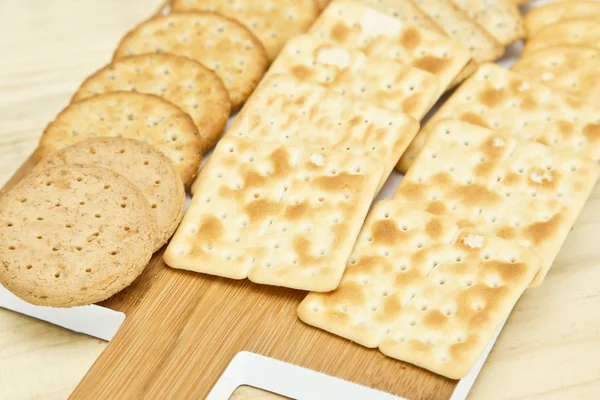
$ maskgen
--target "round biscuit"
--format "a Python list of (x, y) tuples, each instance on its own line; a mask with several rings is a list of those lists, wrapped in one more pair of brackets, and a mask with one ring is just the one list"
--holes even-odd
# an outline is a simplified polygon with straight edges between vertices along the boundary
[(185, 190), (181, 180), (173, 168), (170, 160), (160, 152), (149, 145), (138, 140), (114, 137), (99, 137), (85, 140), (64, 148), (51, 154), (36, 165), (35, 170), (47, 169), (66, 164), (86, 164), (102, 166), (110, 169), (122, 175), (135, 185), (145, 196), (152, 209), (156, 223), (156, 240), (154, 250), (158, 250), (167, 242), (174, 232), (182, 218), (186, 199)]
[(245, 27), (237, 21), (215, 13), (207, 12), (181, 12), (152, 18), (138, 25), (122, 39), (114, 55), (114, 59), (145, 53), (170, 53), (191, 58), (211, 69), (221, 78), (228, 91), (233, 110), (238, 110), (255, 88), (266, 71), (268, 64), (267, 53), (258, 39)]
[(70, 307), (90, 304), (105, 300), (126, 287), (141, 274), (151, 257), (155, 241), (154, 220), (149, 206), (143, 194), (127, 179), (113, 171), (100, 167), (76, 165), (64, 165), (59, 167), (31, 173), (0, 199), (0, 283), (13, 293), (32, 304), (56, 307)]
[(171, 5), (174, 11), (212, 11), (228, 16), (240, 22), (253, 32), (262, 43), (268, 54), (269, 60), (273, 61), (285, 43), (293, 36), (306, 32), (320, 13), (319, 4), (314, 0), (297, 0), (289, 1), (263, 0), (259, 1), (255, 0), (173, 0)]
[(230, 113), (231, 105), (226, 88), (220, 78), (213, 72), (195, 60), (171, 54), (144, 54), (115, 60), (86, 79), (71, 100), (76, 101), (102, 93), (120, 91), (132, 91), (153, 94), (162, 98), (174, 104), (190, 115), (198, 128), (201, 144), (201, 151), (206, 151), (215, 144), (224, 129)]
[(173, 104), (154, 95), (131, 92), (114, 92), (95, 96), (70, 104), (47, 126), (40, 140), (38, 151), (41, 157), (70, 145), (92, 137), (123, 137), (141, 140), (151, 145), (168, 157), (185, 185), (191, 183), (201, 162), (202, 154), (196, 126), (189, 116)]

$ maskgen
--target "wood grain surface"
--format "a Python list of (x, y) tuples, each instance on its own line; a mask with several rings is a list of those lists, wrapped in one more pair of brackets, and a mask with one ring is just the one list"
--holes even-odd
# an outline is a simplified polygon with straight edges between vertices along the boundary
[[(165, 395), (200, 396), (222, 370), (235, 352), (230, 344), (305, 365), (372, 386), (393, 387), (399, 393), (410, 394), (417, 391), (417, 398), (447, 398), (452, 383), (370, 351), (302, 324), (295, 319), (295, 307), (302, 293), (174, 271), (155, 261), (131, 289), (108, 301), (107, 305), (127, 311), (128, 321), (74, 393), (77, 398), (103, 397), (116, 398), (125, 394), (159, 397)], [(595, 398), (600, 391), (600, 284), (600, 246), (596, 245), (600, 224), (600, 191), (597, 187), (544, 285), (538, 289), (528, 291), (517, 306), (470, 395), (475, 399), (535, 398), (553, 399), (576, 398)], [(160, 1), (148, 0), (64, 0), (58, 1), (26, 0), (18, 1), (0, 0), (0, 23), (7, 35), (1, 35), (0, 44), (3, 60), (0, 66), (0, 183), (4, 183), (35, 148), (41, 130), (68, 101), (70, 96), (84, 77), (108, 61), (120, 36), (137, 22), (153, 12)], [(0, 399), (65, 398), (106, 344), (100, 341), (0, 309)], [(238, 400), (273, 398), (256, 389), (240, 388), (232, 398)], [(202, 378), (203, 368), (216, 368), (212, 378)], [(327, 345), (319, 351), (310, 345), (316, 341)]]

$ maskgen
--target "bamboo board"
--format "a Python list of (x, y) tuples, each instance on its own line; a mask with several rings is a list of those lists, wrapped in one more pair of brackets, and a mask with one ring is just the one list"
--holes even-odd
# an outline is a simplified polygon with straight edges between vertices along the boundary
[[(415, 400), (426, 399), (449, 399), (457, 382), (411, 365), (388, 358), (375, 349), (366, 349), (347, 340), (302, 323), (296, 316), (296, 307), (307, 293), (301, 291), (255, 284), (247, 280), (238, 281), (168, 268), (162, 261), (162, 250), (155, 254), (143, 274), (128, 288), (100, 305), (125, 313), (127, 317), (122, 327), (72, 394), (72, 399), (107, 398), (204, 398), (236, 353), (246, 350), (305, 367), (347, 380)], [(13, 186), (29, 172), (37, 158), (34, 153), (6, 184), (0, 194)]]

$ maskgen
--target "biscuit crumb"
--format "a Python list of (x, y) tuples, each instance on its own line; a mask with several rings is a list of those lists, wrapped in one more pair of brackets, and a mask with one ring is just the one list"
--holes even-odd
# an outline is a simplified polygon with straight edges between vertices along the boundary
[(482, 235), (469, 235), (465, 237), (464, 236), (463, 243), (466, 245), (471, 248), (483, 248), (484, 238)]
[(350, 56), (349, 52), (343, 49), (339, 48), (322, 48), (318, 53), (317, 58), (320, 63), (327, 65), (332, 65), (338, 68), (342, 69), (347, 67), (350, 63)]
[(326, 161), (326, 157), (325, 156), (321, 154), (313, 153), (310, 157), (310, 161), (314, 164), (319, 165), (317, 166), (322, 166), (324, 165)]

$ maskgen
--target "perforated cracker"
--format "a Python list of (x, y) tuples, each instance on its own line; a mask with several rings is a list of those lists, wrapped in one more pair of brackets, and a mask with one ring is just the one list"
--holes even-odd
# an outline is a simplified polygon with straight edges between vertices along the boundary
[(537, 143), (522, 143), (517, 149), (506, 166), (502, 178), (492, 190), (495, 195), (502, 197), (502, 201), (484, 208), (476, 226), (489, 230), (500, 237), (523, 246), (535, 249), (542, 256), (542, 266), (531, 286), (539, 286), (546, 275), (589, 196), (600, 174), (600, 169), (594, 161), (572, 155), (564, 151), (559, 151)]
[(450, 218), (461, 226), (471, 226), (484, 230), (523, 246), (536, 250), (542, 257), (542, 266), (533, 284), (539, 285), (547, 273), (595, 184), (600, 173), (600, 167), (592, 160), (537, 143), (518, 141), (508, 135), (461, 122), (444, 120), (435, 124), (432, 134), (394, 196), (394, 200), (414, 208)]
[(71, 100), (78, 101), (91, 96), (107, 92), (124, 91), (134, 91), (156, 95), (176, 105), (191, 116), (199, 131), (202, 152), (212, 147), (222, 132), (229, 116), (231, 107), (226, 88), (220, 78), (212, 71), (208, 69), (198, 62), (188, 58), (169, 54), (144, 54), (119, 59), (104, 67), (86, 79)]
[(439, 81), (435, 75), (399, 62), (365, 56), (363, 52), (343, 47), (332, 42), (307, 35), (299, 35), (288, 42), (270, 68), (268, 74), (289, 74), (301, 81), (320, 85), (346, 96), (370, 102), (376, 106), (402, 112), (420, 120), (437, 100), (439, 91)]
[(510, 69), (530, 79), (537, 81), (557, 90), (581, 97), (584, 101), (599, 104), (600, 88), (600, 50), (582, 46), (556, 46), (547, 49), (541, 50), (519, 60)]
[(444, 30), (431, 18), (427, 14), (427, 13), (410, 0), (358, 0), (362, 3), (378, 11), (398, 19), (404, 24), (413, 25), (442, 34), (444, 34)]
[(284, 144), (293, 144), (316, 147), (326, 151), (339, 151), (351, 154), (369, 156), (380, 160), (385, 166), (378, 188), (382, 186), (399, 158), (418, 131), (418, 123), (412, 118), (404, 114), (376, 107), (368, 103), (350, 99), (321, 87), (296, 81), (293, 77), (282, 75), (273, 75), (266, 79), (237, 117), (227, 132), (227, 136), (245, 136)]
[(32, 172), (0, 198), (0, 283), (13, 293), (32, 304), (53, 307), (71, 307), (85, 305), (105, 300), (129, 285), (140, 275), (150, 260), (155, 242), (155, 222), (146, 198), (132, 183), (122, 176), (106, 168), (77, 165), (65, 165), (44, 170)]
[(81, 141), (53, 153), (43, 159), (36, 165), (35, 170), (47, 169), (66, 164), (86, 164), (100, 166), (110, 169), (120, 174), (132, 183), (143, 193), (149, 204), (156, 221), (156, 238), (154, 251), (158, 251), (171, 237), (182, 218), (186, 199), (184, 187), (170, 160), (158, 150), (149, 145), (138, 140), (128, 139), (120, 137), (97, 137)]
[(178, 230), (165, 252), (164, 259), (168, 266), (238, 279), (248, 277), (255, 282), (306, 290), (323, 291), (331, 290), (338, 285), (348, 257), (374, 195), (382, 173), (382, 166), (376, 159), (351, 155), (344, 152), (327, 152), (227, 135), (220, 141), (206, 166), (202, 169), (194, 198)]
[(394, 197), (396, 201), (405, 203), (411, 209), (426, 211), (435, 215), (449, 218), (456, 222), (460, 227), (471, 226), (477, 221), (482, 209), (499, 201), (498, 197), (490, 192), (503, 172), (507, 161), (517, 145), (517, 141), (509, 135), (481, 128), (474, 125), (454, 120), (441, 120), (432, 127), (430, 136), (425, 146), (402, 181)]
[(454, 4), (461, 8), (472, 19), (483, 27), (501, 43), (505, 45), (508, 45), (524, 37), (526, 33), (523, 20), (518, 7), (509, 0), (452, 0)]
[(173, 11), (207, 11), (216, 12), (233, 18), (245, 25), (257, 36), (264, 46), (268, 54), (270, 60), (274, 60), (281, 48), (292, 36), (305, 32), (317, 17), (320, 9), (315, 0), (296, 0), (288, 1), (266, 0), (173, 0), (172, 5)]
[(479, 62), (493, 61), (501, 57), (504, 52), (504, 48), (501, 43), (476, 22), (470, 19), (467, 14), (450, 0), (411, 0), (434, 21), (439, 25), (448, 36), (469, 50), (472, 58)]
[(375, 56), (406, 63), (437, 75), (440, 81), (440, 96), (471, 58), (468, 51), (444, 35), (428, 30), (422, 29), (416, 25), (404, 23), (400, 20), (377, 11), (363, 4), (348, 0), (335, 0), (325, 10), (310, 29), (309, 33), (321, 38), (333, 41), (341, 45), (362, 50), (368, 56)]
[(95, 96), (70, 104), (46, 127), (39, 143), (38, 152), (41, 157), (75, 143), (93, 137), (122, 137), (140, 140), (151, 145), (164, 154), (171, 160), (175, 169), (185, 184), (189, 184), (195, 175), (202, 158), (199, 139), (196, 126), (191, 118), (179, 108), (168, 102), (153, 95), (130, 92), (115, 92)]
[(568, 19), (589, 18), (593, 18), (597, 19), (600, 15), (600, 3), (593, 1), (567, 0), (569, 1), (561, 1), (543, 5), (533, 9), (525, 15), (525, 25), (528, 37), (531, 37), (546, 27)]
[(234, 111), (241, 106), (259, 82), (268, 66), (268, 57), (260, 41), (246, 28), (236, 21), (215, 13), (205, 12), (184, 12), (170, 14), (166, 16), (157, 16), (138, 25), (122, 39), (114, 55), (115, 60), (126, 56), (148, 53), (171, 53), (196, 60), (215, 72), (222, 80), (227, 89)]
[(600, 20), (594, 19), (569, 19), (547, 26), (528, 39), (522, 53), (522, 57), (526, 57), (538, 51), (556, 46), (573, 45), (585, 46), (600, 49)]
[(368, 215), (339, 287), (331, 293), (310, 293), (298, 308), (298, 315), (305, 322), (369, 347), (378, 347), (386, 355), (412, 363), (453, 379), (466, 376), (500, 325), (505, 319), (539, 267), (539, 259), (532, 251), (477, 231), (464, 230), (459, 233), (457, 227), (445, 219), (411, 209), (393, 200), (379, 202)]

